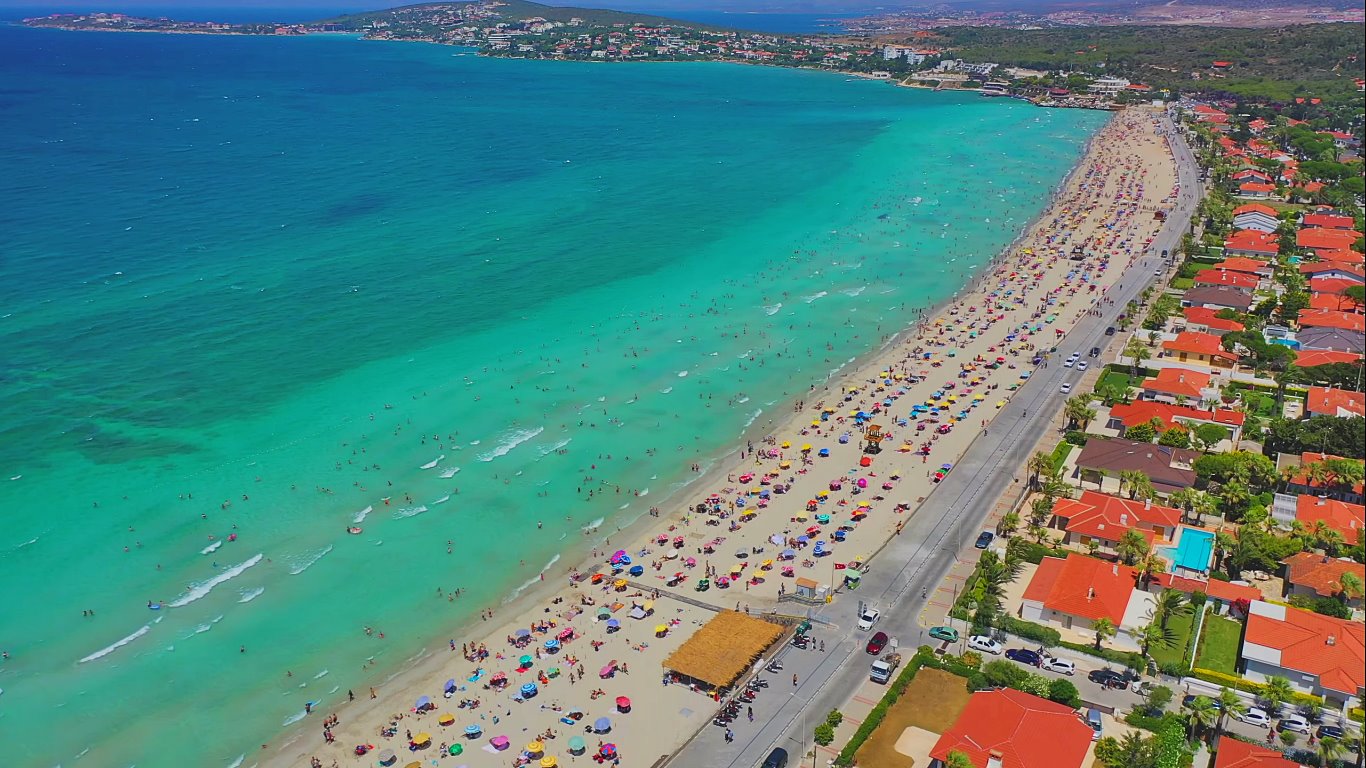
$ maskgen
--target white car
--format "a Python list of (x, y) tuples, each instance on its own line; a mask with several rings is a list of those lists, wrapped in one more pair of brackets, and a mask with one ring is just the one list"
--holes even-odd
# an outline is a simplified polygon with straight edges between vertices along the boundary
[(880, 611), (871, 608), (865, 610), (858, 620), (857, 627), (861, 630), (869, 630), (880, 619)]
[(1269, 728), (1271, 720), (1267, 712), (1259, 708), (1251, 707), (1236, 718), (1244, 723), (1262, 728)]
[(1041, 669), (1047, 670), (1069, 676), (1074, 675), (1076, 668), (1074, 663), (1068, 660), (1056, 658), (1045, 658), (1041, 665)]
[(1282, 718), (1279, 722), (1278, 727), (1279, 731), (1289, 731), (1305, 735), (1310, 734), (1311, 730), (1308, 721), (1300, 715), (1293, 715)]
[(1003, 653), (1004, 647), (998, 642), (988, 636), (982, 635), (975, 635), (968, 638), (967, 644), (970, 648), (994, 655), (999, 655)]
[(1077, 361), (1078, 357), (1070, 357), (1064, 362), (1063, 367), (1067, 368), (1071, 368)]
[(1061, 394), (1069, 394), (1072, 388), (1072, 384), (1070, 382), (1066, 382), (1061, 385), (1060, 390)]
[(1088, 367), (1088, 361), (1083, 360), (1079, 362), (1075, 366), (1078, 371), (1085, 371)]

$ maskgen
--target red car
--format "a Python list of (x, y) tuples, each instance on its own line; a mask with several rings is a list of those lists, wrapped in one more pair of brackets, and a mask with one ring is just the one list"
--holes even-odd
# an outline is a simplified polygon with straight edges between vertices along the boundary
[(885, 632), (879, 631), (873, 635), (867, 644), (866, 649), (867, 653), (874, 655), (879, 655), (889, 642), (889, 637)]

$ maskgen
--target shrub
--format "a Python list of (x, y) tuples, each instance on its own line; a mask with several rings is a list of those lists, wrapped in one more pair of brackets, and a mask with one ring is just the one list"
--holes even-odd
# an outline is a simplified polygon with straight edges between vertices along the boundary
[(1113, 663), (1122, 665), (1137, 670), (1145, 668), (1145, 661), (1140, 654), (1133, 652), (1126, 652), (1108, 648), (1103, 648), (1097, 651), (1092, 644), (1081, 644), (1063, 641), (1057, 646), (1104, 659)]
[(1160, 731), (1164, 725), (1173, 721), (1184, 728), (1184, 719), (1181, 715), (1174, 713), (1169, 713), (1159, 716), (1153, 716), (1134, 710), (1123, 718), (1126, 723), (1140, 729), (1156, 732)]
[(827, 715), (826, 723), (833, 728), (837, 728), (841, 723), (843, 719), (843, 714), (837, 710), (833, 710)]
[(1019, 690), (1041, 698), (1047, 698), (1050, 690), (1051, 680), (1039, 674), (1027, 672), (1025, 677), (1019, 686)]
[(974, 651), (965, 651), (959, 658), (960, 662), (965, 666), (975, 669), (980, 669), (982, 662), (982, 658), (980, 654)]
[(1007, 633), (1051, 647), (1058, 645), (1061, 641), (1061, 636), (1058, 630), (1011, 616), (1006, 615), (999, 617), (998, 628)]
[(1084, 432), (1075, 430), (1070, 430), (1065, 433), (1064, 439), (1066, 443), (1078, 446), (1086, 446), (1088, 439), (1088, 434)]
[(1173, 677), (1180, 677), (1187, 673), (1182, 664), (1175, 662), (1165, 662), (1158, 667), (1161, 674)]
[(994, 685), (1015, 688), (1019, 688), (1024, 682), (1030, 673), (1021, 666), (1004, 660), (995, 660), (987, 663), (981, 671), (988, 681)]
[(815, 743), (822, 746), (826, 746), (833, 742), (834, 738), (834, 729), (828, 723), (824, 723), (814, 728), (814, 739)]
[(1053, 701), (1074, 707), (1079, 707), (1081, 703), (1078, 689), (1068, 679), (1058, 678), (1049, 682), (1047, 698)]
[(1029, 540), (1023, 537), (1014, 537), (1007, 543), (1007, 559), (1039, 564), (1044, 557), (1064, 557), (1068, 554), (1065, 550), (1053, 549), (1046, 546)]
[(1361, 723), (1362, 722), (1366, 722), (1366, 710), (1361, 707), (1353, 707), (1348, 710), (1347, 715), (1350, 720)]
[(1208, 597), (1206, 593), (1202, 591), (1197, 591), (1190, 594), (1189, 603), (1193, 609), (1198, 611), (1207, 601)]
[[(1262, 684), (1234, 675), (1230, 675), (1211, 670), (1200, 668), (1195, 668), (1190, 671), (1189, 676), (1206, 682), (1260, 696), (1265, 688)], [(1322, 706), (1322, 698), (1301, 693), (1294, 692), (1289, 703), (1298, 706)]]

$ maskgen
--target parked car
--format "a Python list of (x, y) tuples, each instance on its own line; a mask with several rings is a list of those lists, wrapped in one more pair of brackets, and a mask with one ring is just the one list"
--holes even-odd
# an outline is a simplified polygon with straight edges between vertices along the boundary
[(1156, 687), (1156, 684), (1151, 681), (1141, 680), (1139, 681), (1135, 681), (1130, 685), (1130, 690), (1135, 693), (1145, 697)]
[(1078, 358), (1074, 357), (1070, 357), (1064, 362), (1063, 367), (1068, 368), (1072, 368), (1076, 362)]
[(1261, 728), (1269, 728), (1271, 721), (1269, 715), (1263, 710), (1252, 706), (1236, 718), (1242, 722)]
[(989, 531), (984, 531), (979, 534), (973, 547), (980, 549), (986, 549), (991, 543), (995, 536), (993, 532)]
[(1069, 382), (1064, 382), (1060, 388), (1060, 392), (1064, 394), (1069, 394), (1072, 388), (1072, 384)]
[(872, 636), (867, 644), (866, 649), (867, 653), (874, 655), (879, 655), (889, 642), (889, 637), (885, 632), (879, 631)]
[(1345, 739), (1345, 734), (1344, 729), (1336, 725), (1328, 725), (1326, 724), (1319, 727), (1316, 732), (1316, 738), (1320, 740), (1329, 737), (1339, 740)]
[(1089, 363), (1084, 360), (1080, 360), (1075, 366), (1078, 371), (1083, 371), (1087, 370)]
[(1128, 680), (1126, 676), (1112, 669), (1100, 669), (1088, 673), (1088, 680), (1099, 684), (1105, 688), (1110, 688), (1123, 689), (1128, 687)]
[(1303, 717), (1299, 715), (1290, 715), (1282, 718), (1278, 724), (1278, 730), (1283, 731), (1289, 731), (1305, 735), (1311, 734), (1311, 728), (1309, 722)]
[(880, 613), (877, 609), (867, 608), (860, 617), (857, 625), (860, 630), (869, 630), (877, 622), (880, 617)]
[(928, 631), (929, 637), (949, 642), (957, 642), (959, 639), (959, 634), (957, 630), (951, 627), (943, 626), (935, 626)]
[(1069, 676), (1074, 675), (1076, 670), (1075, 664), (1068, 660), (1056, 658), (1045, 658), (1041, 665), (1042, 669)]
[(1004, 649), (1001, 644), (989, 636), (983, 635), (974, 635), (969, 637), (967, 644), (970, 648), (994, 655), (999, 655), (1003, 653)]
[(1012, 660), (1037, 667), (1041, 667), (1043, 658), (1040, 654), (1032, 650), (1024, 649), (1010, 649), (1005, 652), (1005, 657)]

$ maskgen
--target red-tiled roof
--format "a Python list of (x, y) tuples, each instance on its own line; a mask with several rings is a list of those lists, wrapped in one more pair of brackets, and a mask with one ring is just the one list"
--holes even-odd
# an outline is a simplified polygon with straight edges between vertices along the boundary
[(1231, 272), (1244, 273), (1255, 275), (1269, 275), (1274, 269), (1269, 262), (1241, 257), (1230, 257), (1214, 265), (1212, 270), (1204, 271), (1222, 270)]
[(1356, 313), (1360, 311), (1363, 305), (1356, 300), (1350, 297), (1333, 293), (1326, 293), (1316, 292), (1311, 294), (1309, 304), (1310, 309), (1352, 313)]
[(1275, 186), (1271, 184), (1252, 182), (1247, 182), (1240, 185), (1239, 188), (1242, 192), (1263, 192), (1268, 193), (1275, 190)]
[(1008, 688), (974, 692), (955, 723), (943, 733), (928, 754), (932, 760), (946, 761), (951, 750), (965, 753), (977, 768), (985, 768), (993, 753), (1000, 757), (1002, 766), (1010, 768), (1080, 768), (1085, 764), (1091, 744), (1092, 732), (1071, 707)]
[(1311, 386), (1308, 390), (1306, 409), (1312, 414), (1325, 414), (1334, 416), (1347, 415), (1366, 416), (1366, 397), (1361, 393), (1334, 388)]
[(1250, 178), (1256, 178), (1265, 181), (1269, 181), (1270, 177), (1267, 173), (1256, 169), (1244, 169), (1233, 174), (1232, 177), (1235, 180), (1242, 180)]
[(1354, 275), (1361, 279), (1366, 273), (1366, 269), (1359, 265), (1348, 262), (1334, 261), (1322, 261), (1302, 264), (1298, 267), (1301, 274), (1314, 275), (1335, 272), (1345, 275)]
[(1366, 264), (1366, 254), (1345, 248), (1339, 249), (1317, 249), (1315, 252), (1320, 261), (1335, 264), (1341, 264), (1358, 266)]
[(1133, 568), (1088, 557), (1070, 552), (1056, 572), (1044, 577), (1051, 582), (1046, 594), (1041, 597), (1042, 585), (1037, 589), (1035, 583), (1043, 572), (1042, 564), (1024, 594), (1024, 599), (1039, 600), (1045, 607), (1058, 612), (1091, 619), (1108, 618), (1117, 626), (1121, 624), (1136, 583), (1136, 573)]
[(1161, 422), (1163, 431), (1171, 428), (1177, 424), (1179, 419), (1238, 425), (1245, 423), (1246, 415), (1236, 411), (1221, 409), (1209, 411), (1183, 405), (1175, 405), (1147, 400), (1140, 400), (1126, 404), (1122, 403), (1111, 406), (1110, 415), (1120, 420), (1125, 427), (1131, 427), (1150, 422), (1155, 419)]
[(1262, 593), (1255, 587), (1212, 579), (1204, 581), (1163, 572), (1153, 576), (1153, 583), (1163, 588), (1171, 588), (1186, 593), (1202, 592), (1213, 598), (1229, 603), (1244, 599), (1249, 601), (1262, 599)]
[(1353, 218), (1348, 215), (1317, 214), (1305, 214), (1302, 224), (1307, 227), (1319, 227), (1331, 229), (1341, 229), (1350, 230), (1354, 229), (1355, 223)]
[(1327, 350), (1301, 350), (1296, 352), (1296, 365), (1302, 368), (1313, 367), (1333, 363), (1354, 363), (1361, 360), (1362, 356), (1351, 352)]
[(1314, 249), (1336, 249), (1349, 248), (1361, 235), (1355, 231), (1345, 230), (1316, 228), (1300, 229), (1296, 234), (1296, 244), (1300, 247)]
[[(1255, 602), (1246, 624), (1244, 654), (1248, 643), (1280, 651), (1280, 667), (1319, 677), (1320, 686), (1354, 696), (1366, 683), (1366, 624), (1326, 616), (1295, 608)], [(1274, 616), (1282, 612), (1285, 619), (1279, 619)], [(1273, 615), (1262, 615), (1261, 610)]]
[[(1346, 457), (1314, 452), (1301, 452), (1301, 465), (1324, 462), (1329, 459), (1342, 459)], [(1311, 480), (1302, 472), (1291, 479), (1292, 483), (1312, 488), (1319, 488), (1326, 487), (1329, 483)], [(1359, 494), (1363, 492), (1363, 483), (1358, 483), (1353, 486), (1353, 490)], [(1359, 464), (1366, 464), (1361, 460), (1357, 460)]]
[[(1054, 507), (1054, 514), (1068, 520), (1065, 531), (1117, 542), (1127, 530), (1138, 529), (1141, 524), (1167, 528), (1168, 538), (1181, 519), (1181, 512), (1173, 508), (1136, 500), (1128, 500), (1088, 490), (1078, 500), (1068, 499), (1060, 500)], [(1148, 538), (1152, 538), (1152, 531), (1139, 530), (1148, 534)]]
[(1359, 332), (1366, 331), (1366, 317), (1355, 313), (1318, 309), (1306, 309), (1299, 312), (1298, 321), (1301, 327), (1327, 327)]
[(1158, 373), (1156, 377), (1145, 379), (1141, 386), (1144, 390), (1166, 394), (1179, 395), (1197, 399), (1201, 397), (1201, 390), (1211, 387), (1212, 375), (1205, 373), (1192, 371), (1176, 368), (1162, 368)]
[(1238, 206), (1233, 211), (1234, 217), (1247, 213), (1262, 213), (1274, 219), (1278, 216), (1276, 210), (1266, 205), (1258, 203), (1251, 203)]
[(1236, 271), (1226, 271), (1215, 269), (1206, 269), (1197, 273), (1194, 278), (1194, 284), (1199, 285), (1228, 286), (1239, 288), (1255, 288), (1259, 282), (1258, 276)]
[(1359, 541), (1366, 526), (1366, 506), (1349, 503), (1329, 498), (1302, 494), (1297, 498), (1296, 520), (1307, 527), (1321, 521), (1326, 526), (1339, 532), (1348, 544), (1354, 544)]
[(1343, 293), (1348, 287), (1361, 284), (1361, 282), (1342, 277), (1315, 277), (1308, 280), (1308, 286), (1310, 291), (1316, 293), (1339, 294)]
[(1279, 750), (1236, 740), (1231, 738), (1221, 738), (1215, 762), (1214, 768), (1301, 768), (1300, 764), (1285, 758)]
[(1349, 560), (1331, 558), (1311, 552), (1300, 552), (1281, 561), (1287, 566), (1287, 577), (1290, 583), (1312, 589), (1321, 596), (1333, 596), (1342, 590), (1341, 580), (1344, 573), (1353, 573), (1362, 583), (1366, 583), (1366, 565)]
[(1279, 237), (1273, 233), (1268, 233), (1250, 229), (1235, 231), (1224, 243), (1225, 249), (1254, 253), (1274, 255), (1279, 254)]
[(1175, 340), (1163, 342), (1162, 346), (1164, 350), (1201, 355), (1227, 360), (1233, 362), (1237, 361), (1237, 355), (1223, 349), (1219, 337), (1209, 334), (1186, 331), (1179, 333)]
[(1244, 324), (1234, 320), (1223, 319), (1216, 316), (1220, 310), (1208, 307), (1187, 307), (1182, 311), (1185, 318), (1189, 323), (1202, 325), (1210, 329), (1227, 332), (1244, 330)]

